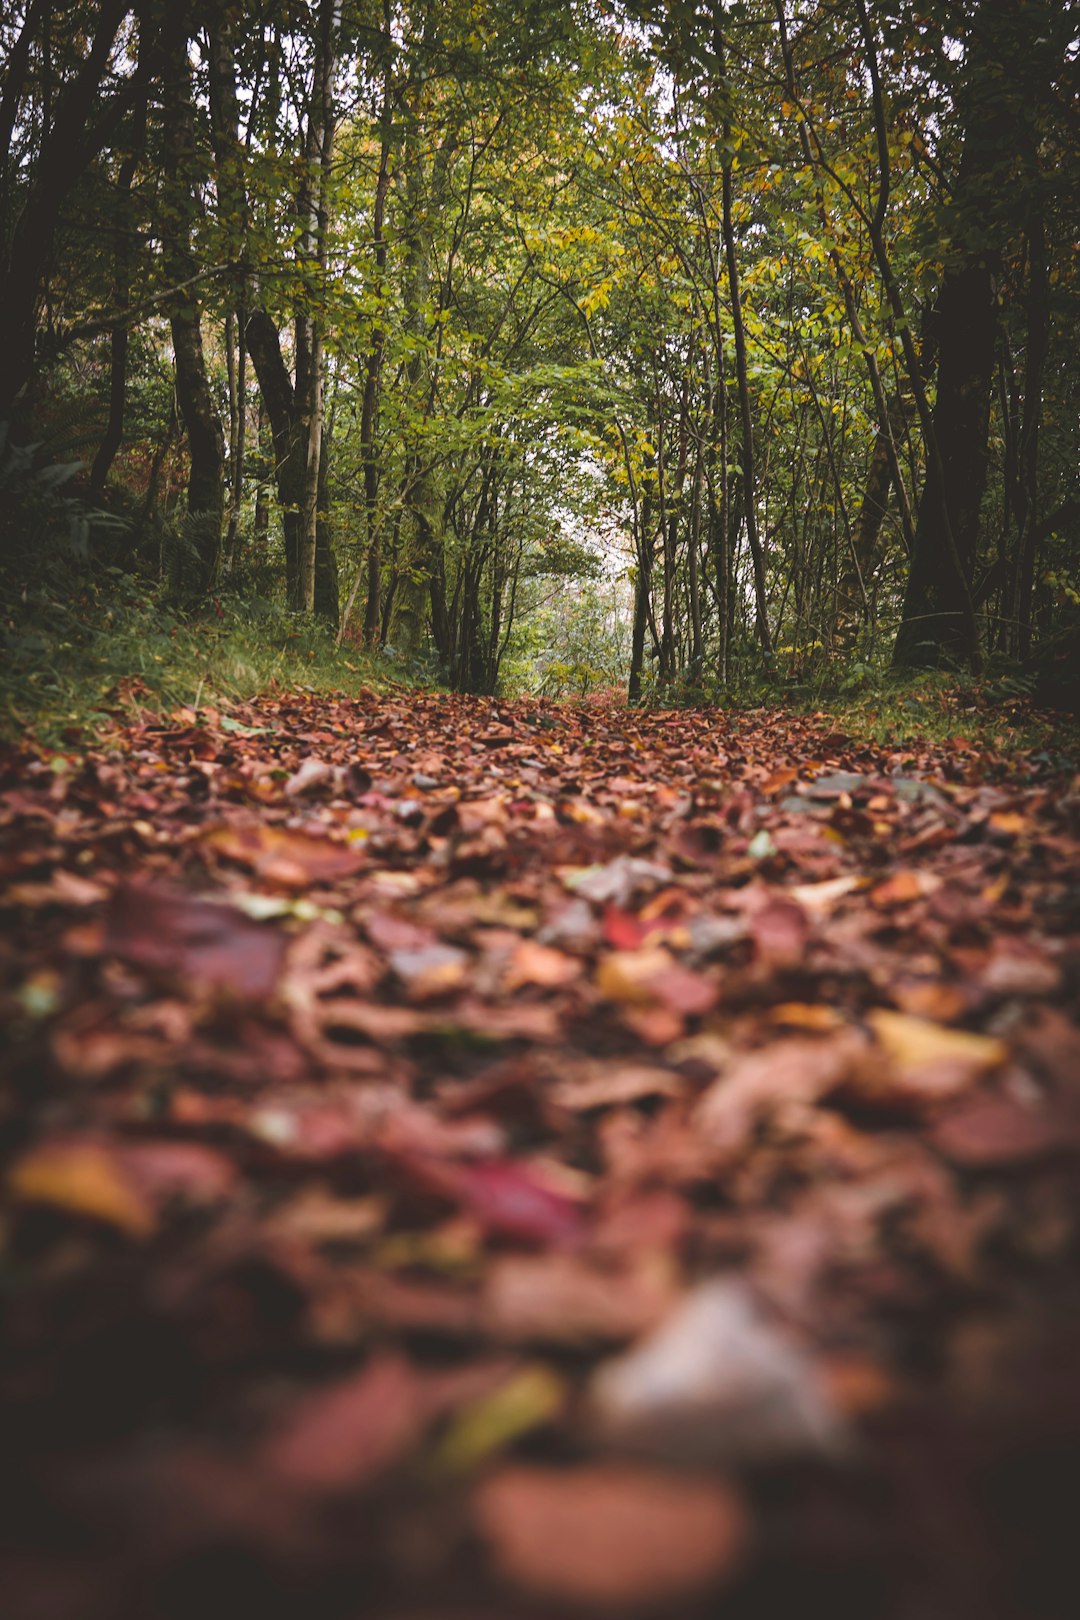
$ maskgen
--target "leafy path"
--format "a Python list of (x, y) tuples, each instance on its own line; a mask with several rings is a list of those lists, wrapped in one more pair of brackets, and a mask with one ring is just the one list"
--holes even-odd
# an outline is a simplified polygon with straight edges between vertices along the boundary
[(224, 716), (184, 714), (115, 733), (85, 756), (9, 752), (3, 763), (5, 1021), (13, 1032), (3, 1093), (4, 1458), (3, 1583), (10, 1620), (123, 1620), (222, 1615), (530, 1620), (582, 1613), (767, 1616), (826, 1605), (834, 1620), (1066, 1615), (1080, 1441), (1076, 1162), (1080, 1151), (1076, 787), (1047, 760), (990, 758), (963, 744), (882, 750), (774, 712), (654, 714), (363, 692), (355, 701), (291, 697)]

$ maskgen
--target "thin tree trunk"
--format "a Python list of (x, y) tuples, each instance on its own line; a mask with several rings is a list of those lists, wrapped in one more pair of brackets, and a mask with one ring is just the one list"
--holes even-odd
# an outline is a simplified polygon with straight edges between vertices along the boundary
[[(180, 588), (191, 587), (195, 595), (204, 595), (216, 584), (221, 558), (221, 540), (225, 498), (225, 458), (223, 430), (210, 391), (203, 347), (200, 305), (191, 287), (171, 301), (169, 313), (174, 355), (177, 401), (187, 435), (189, 459), (186, 542), (180, 557)], [(167, 272), (174, 284), (190, 283), (197, 268), (189, 237), (191, 191), (196, 178), (195, 142), (186, 20), (173, 14), (168, 21), (163, 102), (166, 182), (170, 201), (170, 219), (163, 238)]]
[[(381, 639), (382, 611), (381, 597), (382, 565), (378, 511), (380, 472), (375, 443), (378, 402), (386, 332), (385, 324), (378, 318), (374, 325), (366, 364), (361, 416), (360, 448), (363, 465), (367, 549), (367, 589), (363, 633), (365, 642), (374, 648)], [(392, 91), (391, 18), (390, 0), (384, 0), (383, 11), (384, 47), (383, 90), (380, 117), (380, 155), (372, 218), (375, 253), (375, 285), (378, 298), (384, 297), (387, 247), (384, 231), (386, 206), (390, 174)]]
[[(722, 176), (722, 227), (733, 329), (736, 365), (736, 380), (739, 398), (742, 430), (741, 458), (744, 517), (753, 570), (756, 634), (765, 656), (772, 657), (772, 641), (768, 620), (764, 553), (757, 523), (752, 402), (749, 387), (745, 336), (733, 218), (732, 156), (728, 149), (723, 155)], [(725, 46), (721, 20), (723, 13), (718, 0), (714, 0), (714, 52), (722, 65), (725, 60)], [(723, 140), (730, 149), (731, 119), (724, 117)]]
[(1044, 220), (1041, 208), (1034, 208), (1028, 232), (1029, 278), (1027, 301), (1027, 352), (1025, 366), (1024, 410), (1019, 443), (1019, 490), (1022, 504), (1012, 611), (1016, 626), (1016, 651), (1023, 661), (1031, 652), (1034, 585), (1039, 532), (1037, 471), (1042, 408), (1042, 377), (1049, 345), (1049, 279)]
[(334, 413), (332, 409), (327, 415), (323, 430), (318, 491), (317, 538), (315, 562), (314, 607), (315, 615), (336, 633), (339, 627), (340, 607), (338, 566), (334, 547), (329, 482), (329, 474), (334, 427)]
[[(325, 274), (328, 197), (327, 192), (334, 131), (332, 84), (341, 6), (340, 0), (322, 0), (319, 12), (318, 45), (314, 69), (306, 139), (304, 190), (301, 197), (302, 234), (297, 253), (312, 283), (321, 283)], [(324, 416), (324, 362), (322, 324), (314, 304), (298, 317), (295, 395), (304, 441), (304, 478), (299, 539), (297, 594), (301, 612), (314, 613), (319, 503), (318, 499)]]
[(691, 492), (689, 531), (689, 601), (691, 628), (690, 673), (695, 682), (700, 681), (703, 667), (703, 630), (700, 577), (701, 512), (703, 475), (703, 452), (699, 441), (696, 447)]
[(258, 465), (252, 535), (252, 550), (257, 565), (265, 564), (268, 545), (270, 509), (268, 495), (268, 476), (272, 476), (273, 460), (272, 440), (268, 446), (269, 423), (264, 404), (260, 395), (257, 413), (256, 434)]

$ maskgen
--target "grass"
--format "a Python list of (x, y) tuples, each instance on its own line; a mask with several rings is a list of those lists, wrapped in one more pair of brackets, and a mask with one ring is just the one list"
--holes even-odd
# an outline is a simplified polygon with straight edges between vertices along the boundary
[(797, 707), (824, 715), (840, 729), (878, 743), (906, 745), (922, 740), (932, 743), (961, 739), (982, 750), (1006, 755), (1042, 753), (1064, 766), (1080, 764), (1080, 722), (1075, 714), (1038, 707), (1027, 689), (1027, 683), (1011, 673), (976, 677), (956, 672), (901, 673), (890, 671), (869, 671), (862, 679), (799, 694)]
[(302, 688), (313, 691), (353, 691), (364, 685), (380, 690), (400, 683), (398, 672), (382, 661), (346, 647), (339, 649), (326, 629), (269, 603), (242, 603), (225, 597), (198, 616), (186, 614), (122, 576), (95, 583), (82, 582), (73, 598), (62, 602), (53, 591), (28, 601), (0, 627), (4, 659), (0, 677), (0, 730), (6, 736), (32, 736), (45, 745), (70, 742), (146, 711), (166, 714), (180, 708), (227, 708), (274, 689)]

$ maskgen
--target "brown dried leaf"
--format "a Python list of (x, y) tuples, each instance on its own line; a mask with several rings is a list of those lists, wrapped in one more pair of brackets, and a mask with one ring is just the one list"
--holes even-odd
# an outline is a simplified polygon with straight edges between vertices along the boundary
[(741, 1565), (749, 1543), (750, 1520), (734, 1489), (720, 1480), (673, 1475), (615, 1464), (596, 1464), (563, 1470), (517, 1466), (502, 1469), (479, 1488), (472, 1503), (475, 1521), (505, 1579), (539, 1595), (623, 1614), (666, 1600), (672, 1601), (731, 1576)]
[(677, 1293), (669, 1269), (652, 1265), (606, 1269), (569, 1253), (540, 1256), (510, 1256), (498, 1259), (488, 1272), (483, 1307), (487, 1329), (497, 1338), (515, 1343), (541, 1343), (572, 1346), (626, 1341), (656, 1325), (673, 1303)]

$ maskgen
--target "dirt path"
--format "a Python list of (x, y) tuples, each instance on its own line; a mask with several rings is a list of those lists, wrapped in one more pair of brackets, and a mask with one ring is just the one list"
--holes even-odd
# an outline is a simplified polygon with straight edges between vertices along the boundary
[(68, 760), (9, 751), (2, 763), (4, 1021), (11, 1033), (0, 1100), (5, 1168), (0, 1254), (4, 1284), (0, 1568), (7, 1620), (360, 1620), (547, 1620), (580, 1614), (759, 1617), (823, 1611), (833, 1620), (1065, 1620), (1080, 1469), (1078, 792), (1047, 760), (987, 757), (965, 744), (881, 750), (770, 710), (733, 718), (367, 693), (352, 701), (304, 697), (129, 729)]

